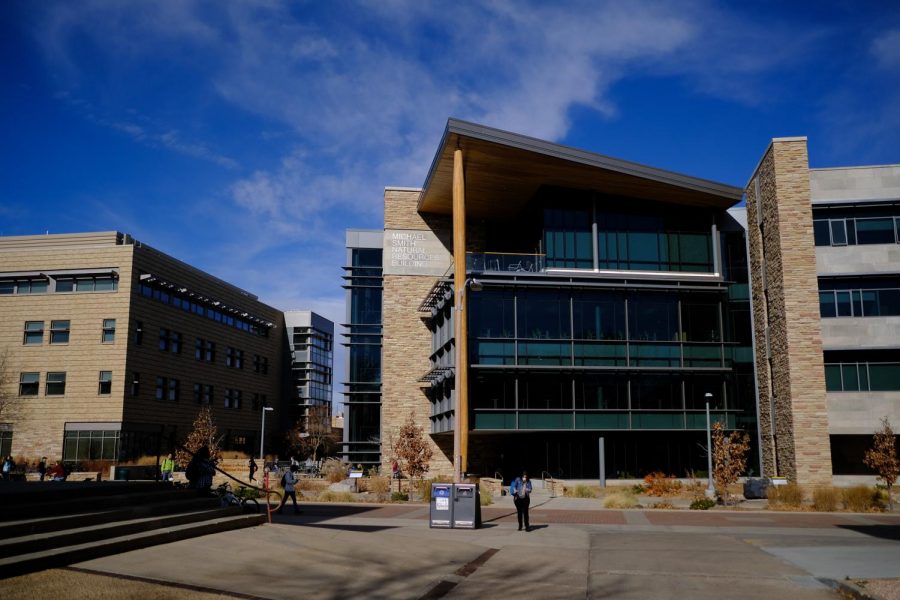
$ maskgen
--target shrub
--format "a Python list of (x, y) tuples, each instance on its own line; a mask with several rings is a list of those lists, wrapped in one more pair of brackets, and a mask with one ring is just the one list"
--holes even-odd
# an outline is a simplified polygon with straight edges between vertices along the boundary
[(380, 495), (387, 494), (390, 488), (390, 480), (385, 477), (376, 477), (367, 477), (366, 486), (368, 491), (372, 493)]
[(480, 506), (488, 506), (493, 504), (493, 499), (491, 493), (486, 493), (483, 491), (479, 494), (480, 498)]
[(650, 504), (650, 508), (655, 509), (673, 509), (674, 507), (670, 502), (666, 501), (661, 501), (663, 502), (658, 502), (651, 505)]
[(792, 508), (798, 508), (802, 506), (804, 495), (803, 488), (791, 482), (790, 484), (779, 486), (770, 485), (767, 490), (767, 495), (770, 505), (777, 506), (782, 506)]
[(354, 498), (352, 494), (348, 492), (341, 492), (325, 491), (318, 496), (317, 500), (321, 502), (353, 502)]
[(615, 491), (605, 497), (603, 501), (604, 508), (623, 509), (634, 508), (638, 506), (638, 502), (634, 495), (627, 491)]
[(680, 492), (682, 485), (674, 476), (668, 476), (661, 472), (656, 472), (647, 474), (644, 478), (646, 493), (652, 496), (659, 496), (663, 497), (676, 495)]
[(822, 487), (814, 489), (813, 493), (813, 506), (816, 511), (828, 512), (832, 512), (836, 510), (840, 496), (837, 490), (832, 487)]
[(257, 489), (240, 486), (234, 493), (236, 497), (243, 498), (251, 498), (255, 499), (260, 497), (261, 493)]
[(634, 484), (630, 489), (631, 493), (635, 495), (643, 494), (646, 491), (643, 485), (639, 484)]
[(697, 498), (692, 501), (689, 507), (692, 510), (708, 510), (716, 505), (716, 501), (710, 498), (703, 497), (701, 498)]
[(417, 481), (417, 487), (423, 499), (430, 501), (432, 490), (432, 483), (451, 483), (453, 478), (445, 476), (438, 476), (431, 479)]
[(844, 506), (847, 510), (854, 512), (869, 512), (877, 507), (877, 493), (874, 489), (864, 485), (847, 488), (842, 491), (842, 498)]
[(399, 492), (393, 492), (391, 495), (391, 502), (405, 502), (409, 500), (409, 496), (407, 493)]
[(597, 494), (594, 489), (587, 485), (580, 484), (572, 488), (565, 488), (564, 495), (577, 498), (596, 498)]
[(347, 472), (346, 467), (339, 459), (330, 458), (323, 463), (321, 471), (328, 482), (333, 483), (337, 483), (342, 481), (347, 478)]

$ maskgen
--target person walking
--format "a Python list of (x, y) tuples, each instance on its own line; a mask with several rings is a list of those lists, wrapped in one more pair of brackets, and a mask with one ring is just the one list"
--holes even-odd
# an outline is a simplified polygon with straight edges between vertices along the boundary
[(45, 478), (47, 470), (47, 457), (42, 456), (37, 468), (40, 478), (39, 480), (43, 482)]
[(15, 463), (11, 455), (7, 455), (2, 464), (2, 476), (4, 481), (10, 481), (15, 467)]
[(164, 458), (161, 464), (161, 473), (163, 482), (169, 482), (173, 481), (173, 474), (175, 467), (175, 462), (173, 453), (169, 453), (166, 458)]
[(296, 466), (292, 465), (288, 471), (282, 476), (281, 482), (284, 489), (284, 494), (277, 513), (282, 514), (288, 498), (289, 496), (292, 500), (295, 514), (300, 514), (301, 512), (298, 508), (295, 487), (297, 481), (296, 478), (296, 474), (299, 468)]
[(248, 465), (249, 471), (249, 480), (255, 482), (255, 473), (258, 469), (257, 463), (255, 461), (253, 457), (250, 457)]
[(528, 512), (530, 503), (530, 495), (532, 491), (532, 483), (528, 477), (527, 472), (523, 472), (521, 476), (515, 479), (510, 486), (510, 495), (513, 496), (514, 502), (517, 512), (518, 526), (518, 530), (522, 532), (523, 526), (523, 520), (526, 533), (530, 531), (529, 516)]

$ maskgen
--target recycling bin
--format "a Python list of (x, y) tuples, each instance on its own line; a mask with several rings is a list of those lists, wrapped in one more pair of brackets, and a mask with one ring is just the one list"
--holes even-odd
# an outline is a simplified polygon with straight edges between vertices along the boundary
[(430, 518), (429, 522), (430, 528), (453, 528), (453, 504), (452, 500), (453, 494), (452, 489), (454, 485), (447, 483), (433, 483), (430, 501)]
[(461, 483), (453, 485), (452, 512), (452, 528), (459, 528), (476, 529), (481, 527), (481, 508), (479, 487), (477, 483)]

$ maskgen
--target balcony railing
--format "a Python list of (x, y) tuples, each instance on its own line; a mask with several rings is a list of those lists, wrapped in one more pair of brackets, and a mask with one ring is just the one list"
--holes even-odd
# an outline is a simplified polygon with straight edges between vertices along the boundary
[(527, 254), (513, 253), (500, 253), (487, 252), (483, 253), (466, 253), (466, 265), (467, 271), (478, 272), (529, 273), (539, 273), (544, 271), (546, 267), (546, 255), (534, 253)]

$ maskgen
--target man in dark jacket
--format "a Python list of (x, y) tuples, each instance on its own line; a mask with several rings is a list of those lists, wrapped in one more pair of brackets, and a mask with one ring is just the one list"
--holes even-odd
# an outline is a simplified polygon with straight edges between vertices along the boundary
[(530, 531), (529, 516), (528, 512), (530, 503), (530, 494), (532, 491), (532, 484), (528, 477), (527, 472), (523, 472), (521, 476), (515, 479), (512, 483), (509, 491), (514, 500), (517, 512), (518, 526), (520, 532), (523, 528), (523, 520), (526, 533)]

